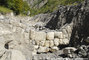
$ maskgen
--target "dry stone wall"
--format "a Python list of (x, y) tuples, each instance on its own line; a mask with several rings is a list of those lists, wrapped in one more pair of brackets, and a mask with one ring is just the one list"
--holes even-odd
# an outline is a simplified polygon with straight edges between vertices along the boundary
[[(73, 26), (72, 28), (73, 24), (73, 23), (66, 25), (62, 27), (61, 28), (61, 29), (57, 31), (53, 30), (47, 31), (46, 30), (38, 31), (35, 29), (33, 30), (32, 28), (30, 31), (30, 41), (34, 43), (32, 44), (36, 47), (33, 48), (38, 51), (37, 52), (41, 53), (42, 52), (55, 51), (58, 50), (58, 46), (61, 45), (68, 45), (69, 44), (72, 31)], [(33, 41), (33, 40), (34, 40), (35, 41)], [(42, 51), (42, 50), (43, 50), (44, 51)]]
[[(72, 28), (73, 23), (68, 24), (60, 28), (62, 29), (58, 30), (51, 30), (44, 27), (44, 23), (36, 20), (31, 20), (34, 18), (32, 17), (24, 17), (16, 16), (18, 17), (11, 15), (12, 16), (4, 15), (0, 15), (0, 56), (4, 56), (4, 58), (1, 58), (5, 60), (8, 57), (8, 59), (10, 60), (10, 59), (13, 60), (14, 58), (12, 55), (12, 59), (9, 57), (8, 56), (7, 53), (11, 55), (10, 53), (15, 51), (12, 50), (17, 50), (16, 52), (18, 52), (15, 54), (19, 54), (19, 52), (17, 51), (20, 51), (23, 57), (24, 54), (25, 59), (24, 57), (24, 60), (27, 59), (31, 59), (31, 57), (37, 54), (38, 53), (45, 53), (50, 52), (48, 51), (54, 52), (59, 50), (58, 46), (63, 45), (67, 45), (69, 44), (72, 30), (73, 26)], [(16, 59), (21, 59), (21, 58), (16, 56), (18, 58)], [(30, 55), (30, 58), (29, 57)]]

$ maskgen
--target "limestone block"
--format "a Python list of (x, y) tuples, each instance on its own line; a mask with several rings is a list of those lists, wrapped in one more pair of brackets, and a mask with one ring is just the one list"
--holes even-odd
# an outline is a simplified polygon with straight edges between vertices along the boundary
[(68, 33), (66, 29), (62, 29), (62, 31), (65, 35), (66, 34)]
[(65, 45), (69, 44), (69, 41), (71, 40), (67, 39), (63, 39), (63, 45)]
[(47, 32), (47, 40), (53, 40), (54, 38), (54, 32)]
[(61, 32), (55, 32), (55, 37), (60, 39), (63, 38), (64, 38), (63, 33)]
[(0, 20), (6, 18), (2, 15), (0, 15)]
[(49, 50), (49, 48), (40, 46), (40, 48), (38, 50), (39, 53), (44, 52), (48, 52)]
[(49, 42), (49, 47), (53, 47), (54, 46), (54, 42), (55, 41), (51, 40)]
[(35, 40), (40, 41), (45, 41), (46, 39), (46, 33), (41, 31), (42, 32), (36, 32), (35, 36)]
[(45, 45), (45, 41), (40, 41), (40, 46), (44, 46)]
[(59, 38), (58, 37), (60, 34), (60, 32), (55, 31), (54, 34), (55, 38)]
[(45, 45), (43, 46), (48, 47), (49, 47), (49, 41), (45, 41)]
[(59, 39), (57, 38), (55, 38), (54, 41), (55, 46), (58, 46), (59, 44)]
[(59, 45), (63, 44), (63, 39), (59, 39)]
[(70, 32), (71, 34), (72, 32), (72, 28), (68, 25), (67, 27), (66, 25), (66, 29), (69, 35)]
[(70, 38), (68, 34), (64, 34), (64, 36), (63, 34), (64, 38)]

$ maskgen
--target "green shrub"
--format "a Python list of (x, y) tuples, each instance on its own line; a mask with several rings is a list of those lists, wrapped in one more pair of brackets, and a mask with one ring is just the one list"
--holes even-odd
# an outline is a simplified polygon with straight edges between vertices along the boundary
[(7, 7), (13, 10), (16, 14), (20, 14), (22, 12), (23, 8), (23, 0), (7, 0), (6, 5), (7, 3)]
[(29, 9), (29, 7), (26, 1), (25, 3), (23, 0), (0, 0), (0, 5), (4, 6), (12, 10), (17, 14), (22, 14), (24, 11), (25, 13), (24, 14), (26, 14)]
[(26, 15), (30, 9), (29, 6), (25, 0), (23, 3), (23, 9), (22, 13)]

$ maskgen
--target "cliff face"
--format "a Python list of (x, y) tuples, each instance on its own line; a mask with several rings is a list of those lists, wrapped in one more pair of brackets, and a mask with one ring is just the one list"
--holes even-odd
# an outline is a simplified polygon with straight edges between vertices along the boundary
[[(51, 29), (59, 29), (63, 26), (67, 24), (69, 24), (73, 22), (74, 25), (73, 24), (74, 28), (73, 26), (73, 30), (72, 34), (71, 39), (74, 40), (79, 41), (80, 44), (80, 40), (82, 40), (86, 39), (89, 35), (89, 27), (88, 29), (89, 25), (88, 23), (89, 21), (89, 1), (87, 0), (84, 1), (86, 2), (77, 5), (75, 6), (63, 6), (59, 7), (58, 11), (52, 13), (51, 15), (52, 17), (49, 21), (46, 26), (47, 27)], [(72, 41), (72, 43), (76, 43), (73, 41)]]

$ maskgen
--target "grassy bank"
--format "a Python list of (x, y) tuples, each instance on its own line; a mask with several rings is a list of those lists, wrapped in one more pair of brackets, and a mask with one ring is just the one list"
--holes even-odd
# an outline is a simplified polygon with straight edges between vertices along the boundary
[(12, 12), (13, 11), (5, 7), (1, 6), (0, 7), (0, 13), (3, 13), (4, 14)]

